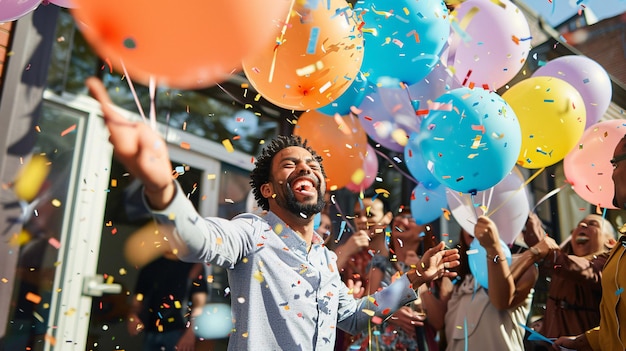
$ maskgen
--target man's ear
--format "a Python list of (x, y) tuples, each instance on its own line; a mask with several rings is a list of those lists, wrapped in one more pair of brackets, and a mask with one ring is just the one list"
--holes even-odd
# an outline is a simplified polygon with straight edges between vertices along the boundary
[(270, 198), (274, 193), (272, 185), (269, 183), (265, 183), (261, 185), (260, 189), (261, 195), (265, 198)]
[(618, 242), (612, 237), (607, 237), (606, 241), (605, 239), (605, 244), (604, 244), (608, 249), (612, 249), (615, 245)]

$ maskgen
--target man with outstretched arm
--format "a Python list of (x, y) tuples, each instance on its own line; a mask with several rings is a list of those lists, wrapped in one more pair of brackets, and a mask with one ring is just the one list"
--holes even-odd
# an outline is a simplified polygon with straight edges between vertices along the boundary
[(314, 215), (323, 209), (326, 186), (324, 170), (319, 156), (297, 136), (281, 136), (268, 143), (257, 160), (251, 175), (251, 184), (255, 198), (265, 212), (260, 215), (246, 213), (229, 220), (218, 218), (201, 218), (171, 175), (171, 166), (165, 141), (146, 124), (128, 122), (116, 112), (100, 80), (90, 78), (87, 83), (91, 93), (100, 102), (116, 158), (135, 176), (143, 182), (145, 200), (157, 221), (170, 225), (171, 230), (166, 235), (182, 260), (215, 264), (227, 267), (231, 294), (231, 304), (235, 327), (230, 336), (228, 350), (333, 350), (337, 327), (353, 334), (365, 328), (373, 316), (385, 318), (400, 307), (416, 298), (415, 290), (422, 284), (444, 276), (455, 276), (448, 269), (459, 265), (458, 250), (444, 250), (443, 242), (427, 252), (417, 266), (384, 290), (357, 300), (341, 280), (336, 265), (336, 255), (324, 246), (322, 239), (314, 232)]

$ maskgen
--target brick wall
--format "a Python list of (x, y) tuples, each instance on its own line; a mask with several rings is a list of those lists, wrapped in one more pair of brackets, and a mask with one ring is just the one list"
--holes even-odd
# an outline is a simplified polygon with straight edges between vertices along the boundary
[(0, 23), (0, 91), (2, 91), (3, 82), (3, 78), (5, 69), (4, 70), (5, 65), (8, 60), (8, 57), (10, 53), (9, 48), (11, 33), (12, 27), (13, 29), (14, 22), (7, 22), (5, 23)]

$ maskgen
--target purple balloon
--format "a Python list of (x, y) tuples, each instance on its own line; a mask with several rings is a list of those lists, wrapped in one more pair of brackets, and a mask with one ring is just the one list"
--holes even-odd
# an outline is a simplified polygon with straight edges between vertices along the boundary
[(586, 122), (585, 129), (598, 122), (603, 115), (607, 110), (611, 101), (612, 91), (612, 87), (610, 77), (602, 66), (595, 61), (584, 56), (576, 55), (568, 55), (556, 58), (538, 69), (533, 73), (532, 77), (543, 76), (555, 77), (563, 80), (570, 84), (581, 94), (586, 110)]
[(418, 131), (422, 119), (416, 112), (420, 110), (428, 110), (428, 101), (433, 100), (448, 91), (462, 86), (443, 64), (438, 63), (427, 77), (406, 88), (374, 87), (374, 91), (366, 96), (358, 108), (362, 111), (359, 115), (361, 123), (366, 133), (375, 141), (391, 151), (403, 152), (411, 133)]
[(41, 0), (5, 0), (0, 2), (0, 22), (8, 22), (16, 20), (32, 11), (36, 9), (41, 2)]

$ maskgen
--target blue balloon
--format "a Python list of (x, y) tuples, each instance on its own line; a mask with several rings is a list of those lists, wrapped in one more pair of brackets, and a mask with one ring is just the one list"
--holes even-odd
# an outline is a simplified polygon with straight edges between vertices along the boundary
[(379, 86), (392, 86), (399, 87), (397, 83), (402, 82), (410, 85), (427, 76), (437, 62), (450, 34), (450, 17), (444, 1), (438, 0), (421, 1), (409, 0), (358, 0), (354, 7), (356, 13), (362, 13), (364, 40), (364, 53), (362, 71), (369, 74), (368, 79)]
[(497, 93), (479, 89), (471, 89), (464, 87), (449, 91), (437, 98), (431, 106), (428, 116), (422, 120), (419, 132), (414, 141), (421, 149), (424, 160), (429, 164), (429, 168), (439, 182), (454, 190), (465, 193), (473, 193), (491, 188), (503, 179), (515, 166), (521, 147), (521, 130), (519, 122), (512, 108)]
[(439, 218), (447, 207), (447, 200), (446, 189), (443, 185), (439, 185), (431, 189), (426, 188), (423, 183), (419, 183), (414, 189), (411, 195), (411, 200), (410, 204), (412, 217), (415, 219), (416, 223), (422, 225), (427, 224)]
[(318, 109), (317, 110), (325, 114), (333, 116), (335, 114), (346, 115), (351, 112), (351, 106), (358, 107), (361, 103), (367, 94), (372, 93), (373, 87), (368, 81), (366, 77), (360, 72), (359, 72), (347, 90), (338, 98), (329, 104)]
[[(468, 252), (468, 259), (471, 272), (477, 282), (486, 289), (488, 288), (488, 264), (494, 264), (488, 260), (486, 256), (486, 250), (482, 247), (477, 239), (474, 239), (471, 243)], [(501, 239), (500, 241), (501, 247), (505, 254), (505, 257), (510, 267), (512, 261), (511, 253), (508, 246)]]
[(425, 188), (430, 189), (436, 188), (441, 184), (428, 168), (428, 164), (423, 158), (421, 149), (418, 140), (418, 133), (412, 132), (407, 143), (404, 150), (404, 161), (411, 175), (417, 179)]
[(314, 230), (317, 230), (319, 227), (321, 223), (321, 213), (316, 213), (314, 217)]
[(196, 316), (193, 322), (193, 331), (198, 338), (209, 339), (219, 339), (227, 337), (234, 327), (231, 314), (231, 309), (228, 304), (220, 303), (209, 303), (204, 306), (200, 315)]

